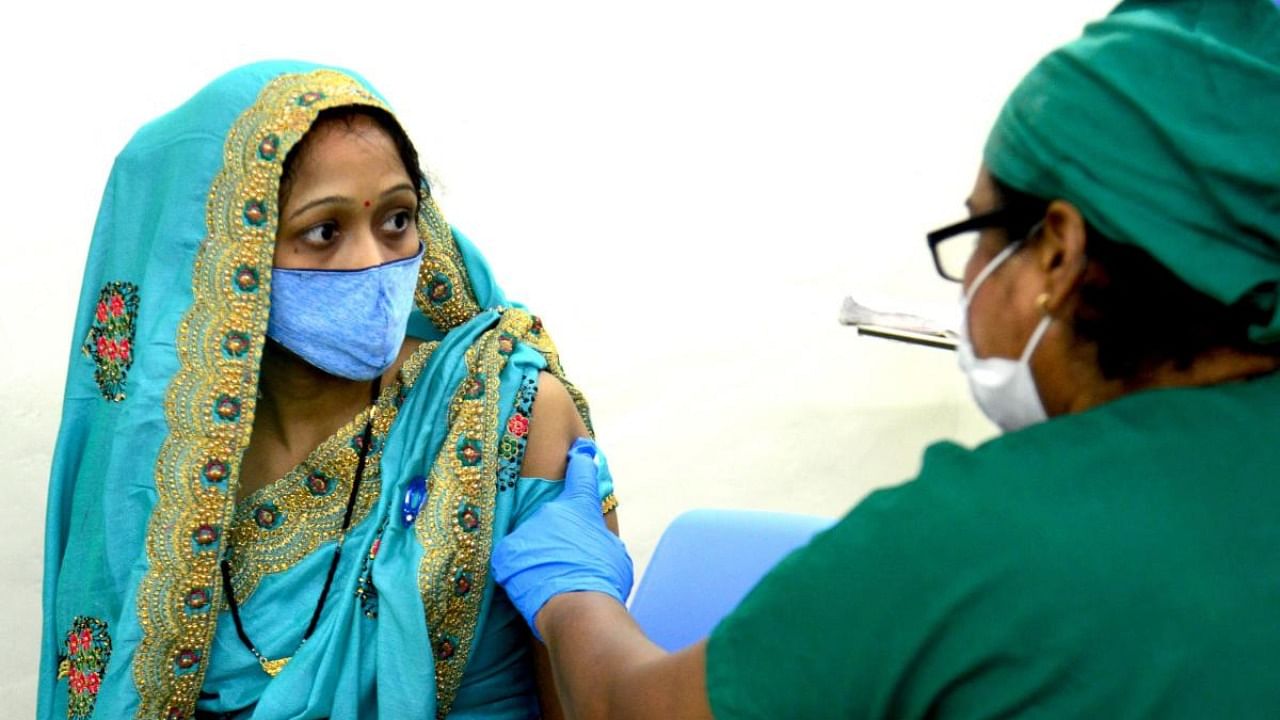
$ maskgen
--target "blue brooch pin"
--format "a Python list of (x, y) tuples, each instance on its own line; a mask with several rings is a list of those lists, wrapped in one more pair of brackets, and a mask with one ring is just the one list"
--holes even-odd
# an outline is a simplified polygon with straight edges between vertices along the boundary
[(403, 499), (401, 519), (405, 527), (411, 526), (420, 512), (427, 495), (427, 488), (425, 476), (418, 475), (412, 478), (407, 488)]

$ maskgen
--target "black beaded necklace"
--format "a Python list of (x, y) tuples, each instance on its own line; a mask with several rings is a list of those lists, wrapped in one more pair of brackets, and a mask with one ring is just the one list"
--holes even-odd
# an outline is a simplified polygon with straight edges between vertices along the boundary
[[(355, 504), (362, 481), (369, 448), (372, 443), (372, 427), (381, 386), (380, 375), (372, 383), (370, 402), (373, 407), (363, 429), (355, 474), (333, 555), (317, 605), (298, 645), (293, 654), (297, 653), (314, 632), (330, 591), (340, 559), (347, 532), (350, 526)], [(242, 643), (257, 659), (264, 672), (273, 677), (277, 675), (291, 659), (293, 655), (270, 660), (253, 644), (243, 626), (238, 603), (235, 597), (231, 577), (230, 562), (224, 558), (220, 564), (223, 587), (238, 637)]]

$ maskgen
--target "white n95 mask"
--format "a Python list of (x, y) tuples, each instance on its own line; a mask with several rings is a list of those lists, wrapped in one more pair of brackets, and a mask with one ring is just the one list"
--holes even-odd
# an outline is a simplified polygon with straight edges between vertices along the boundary
[(988, 418), (1005, 432), (1015, 431), (1047, 419), (1047, 415), (1035, 384), (1029, 362), (1052, 319), (1047, 313), (1037, 326), (1018, 360), (999, 357), (977, 358), (969, 333), (969, 306), (978, 289), (991, 273), (1023, 244), (1019, 241), (1011, 244), (994, 257), (979, 273), (968, 291), (961, 297), (957, 353), (959, 366), (966, 376), (972, 394), (979, 407)]

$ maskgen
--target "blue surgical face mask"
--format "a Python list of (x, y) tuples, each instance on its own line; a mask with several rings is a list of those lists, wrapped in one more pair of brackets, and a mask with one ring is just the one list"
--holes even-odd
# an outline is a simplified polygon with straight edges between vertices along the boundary
[(312, 365), (330, 374), (352, 380), (367, 381), (383, 373), (395, 361), (404, 340), (424, 249), (420, 243), (418, 252), (410, 257), (359, 270), (335, 270), (274, 268), (272, 274), (268, 336)]

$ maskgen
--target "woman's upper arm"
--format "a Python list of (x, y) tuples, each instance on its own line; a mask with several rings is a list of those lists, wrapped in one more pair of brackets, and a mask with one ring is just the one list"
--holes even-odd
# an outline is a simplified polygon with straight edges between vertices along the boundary
[(554, 479), (563, 478), (567, 462), (567, 451), (576, 438), (590, 435), (572, 399), (564, 385), (551, 373), (543, 371), (539, 375), (537, 393), (530, 412), (530, 423), (525, 454), (521, 469), (521, 476)]
[[(538, 391), (530, 412), (530, 424), (526, 450), (520, 472), (521, 476), (554, 479), (563, 479), (567, 463), (567, 450), (577, 438), (591, 436), (569, 392), (558, 378), (549, 372), (543, 371), (539, 374)], [(606, 524), (615, 534), (619, 533), (616, 510), (611, 509), (604, 514)]]

